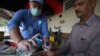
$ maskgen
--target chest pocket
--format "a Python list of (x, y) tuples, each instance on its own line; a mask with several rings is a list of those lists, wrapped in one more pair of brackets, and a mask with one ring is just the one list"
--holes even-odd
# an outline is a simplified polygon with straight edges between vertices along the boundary
[(41, 33), (42, 27), (42, 20), (38, 20), (37, 25), (37, 32)]
[(80, 51), (84, 51), (83, 52), (88, 48), (90, 43), (91, 43), (91, 39), (88, 39), (91, 37), (86, 34), (83, 34), (85, 35), (80, 38), (80, 44), (79, 42), (80, 48), (79, 46)]
[(79, 48), (81, 52), (82, 50), (83, 52), (87, 50), (88, 49), (90, 45), (93, 41), (98, 35), (99, 34), (96, 34), (94, 30), (89, 30), (85, 33), (84, 33), (80, 39), (80, 45), (79, 43), (80, 46)]
[[(94, 31), (96, 30), (92, 30), (88, 28), (87, 31), (86, 31), (82, 34), (78, 36), (76, 36), (80, 33), (77, 34), (73, 33), (76, 35), (73, 36), (72, 47), (72, 52), (74, 53), (85, 52), (89, 47), (91, 43), (97, 35)], [(75, 38), (74, 39), (74, 37), (75, 37)], [(75, 39), (76, 39), (76, 40), (75, 41)]]
[(41, 33), (42, 27), (42, 20), (38, 20), (35, 22), (30, 24), (29, 29), (30, 33), (34, 35), (38, 33)]

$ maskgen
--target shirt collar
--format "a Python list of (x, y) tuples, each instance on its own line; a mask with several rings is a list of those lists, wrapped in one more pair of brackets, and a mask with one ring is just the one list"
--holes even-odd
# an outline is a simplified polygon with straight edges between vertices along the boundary
[(92, 25), (95, 20), (96, 16), (94, 15), (93, 15), (83, 24), (80, 22), (79, 21), (78, 25), (84, 25), (88, 26)]
[(95, 20), (96, 16), (94, 15), (93, 15), (84, 23), (88, 25), (88, 26), (92, 25)]

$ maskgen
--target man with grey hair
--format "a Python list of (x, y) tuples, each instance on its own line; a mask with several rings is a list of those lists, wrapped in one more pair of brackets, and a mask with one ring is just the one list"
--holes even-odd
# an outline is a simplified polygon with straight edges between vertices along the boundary
[(59, 56), (63, 56), (64, 54), (68, 56), (68, 55), (71, 56), (100, 56), (100, 17), (99, 17), (94, 14), (94, 10), (96, 5), (97, 0), (76, 0), (74, 5), (75, 7), (76, 16), (79, 18), (80, 18), (80, 22), (77, 23), (73, 26), (72, 31), (69, 38), (64, 45), (65, 46), (60, 47), (58, 50), (52, 51), (53, 50), (48, 51), (48, 56), (55, 56), (55, 55)]

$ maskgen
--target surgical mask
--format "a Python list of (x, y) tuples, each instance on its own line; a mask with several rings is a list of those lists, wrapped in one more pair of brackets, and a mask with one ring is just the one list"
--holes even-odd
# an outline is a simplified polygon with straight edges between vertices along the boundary
[(37, 8), (31, 8), (31, 12), (33, 16), (39, 16), (41, 14), (41, 10)]

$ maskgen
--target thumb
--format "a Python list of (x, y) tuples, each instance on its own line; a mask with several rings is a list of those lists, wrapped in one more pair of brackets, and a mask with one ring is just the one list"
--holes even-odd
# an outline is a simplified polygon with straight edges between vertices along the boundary
[(35, 41), (33, 40), (31, 41), (33, 46), (37, 47), (37, 45)]

